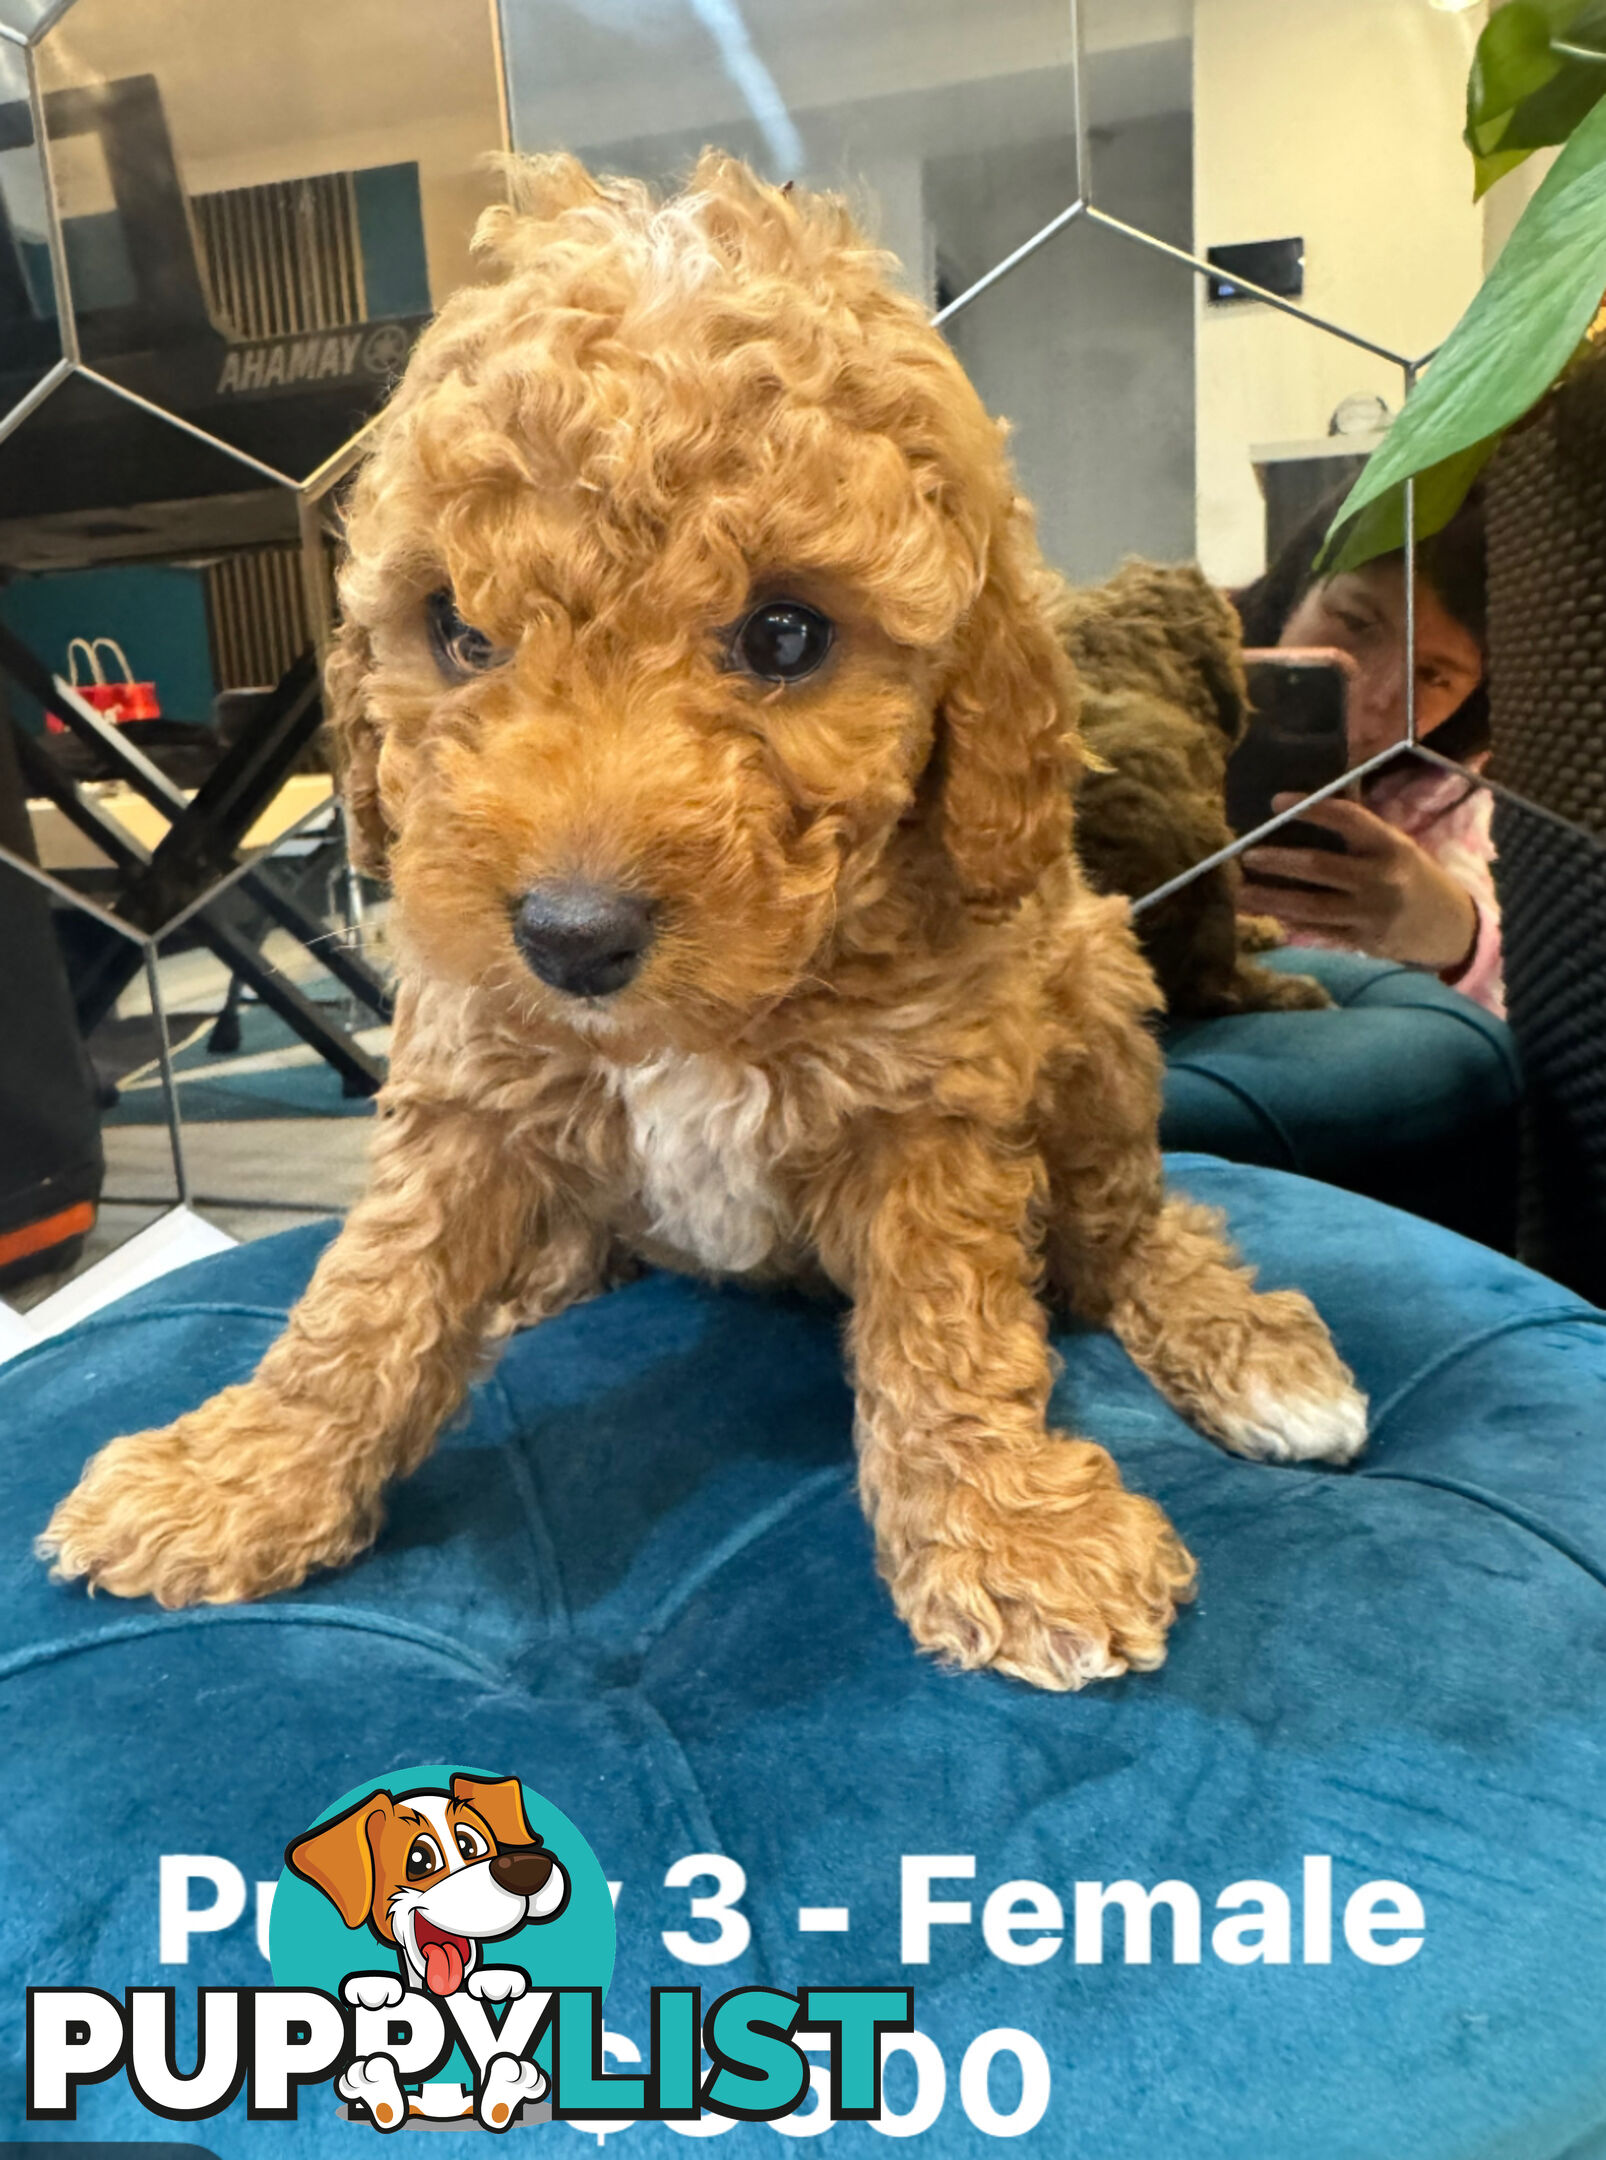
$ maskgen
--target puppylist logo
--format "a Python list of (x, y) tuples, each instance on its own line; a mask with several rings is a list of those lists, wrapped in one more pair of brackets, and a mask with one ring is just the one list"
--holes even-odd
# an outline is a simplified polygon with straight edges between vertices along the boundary
[[(335, 2078), (348, 2115), (389, 2131), (414, 2116), (436, 2121), (472, 2118), (485, 2128), (504, 2130), (547, 2095), (548, 2075), (528, 2054), (550, 2000), (516, 1958), (515, 1939), (556, 1922), (572, 1902), (574, 1879), (529, 1820), (517, 1778), (488, 1779), (456, 1771), (439, 1786), (394, 1779), (399, 1791), (376, 1788), (294, 1840), (285, 1854), (288, 1872), (322, 1896), (348, 1934), (363, 1930), (392, 1954), (387, 1967), (341, 1973), (337, 1996), (352, 2008), (351, 2059)], [(342, 1963), (351, 1950), (322, 1943), (324, 1912), (291, 1895), (282, 1916), (278, 1892), (270, 1952), (275, 1979), (322, 1970), (329, 1951)], [(610, 1907), (605, 1930), (585, 1927), (586, 1971), (611, 1974), (614, 1942)], [(445, 2075), (454, 2051), (466, 2054), (469, 2077)], [(573, 1841), (558, 1833), (575, 1866)]]
[(603, 2006), (616, 1954), (612, 1891), (595, 1856), (574, 1823), (517, 1778), (451, 1766), (421, 1766), (352, 1789), (290, 1843), (273, 1897), (268, 1940), (272, 1986), (197, 1991), (193, 2071), (179, 2072), (176, 1989), (30, 1988), (27, 2018), (28, 2119), (75, 2121), (79, 2088), (121, 2075), (149, 2112), (188, 2123), (221, 2113), (245, 2090), (250, 2120), (295, 2120), (305, 2088), (332, 2087), (323, 2103), (385, 2135), (407, 2126), (503, 2131), (550, 2118), (618, 2127), (634, 2119), (775, 2121), (795, 2111), (813, 2082), (800, 2037), (829, 2046), (830, 2116), (865, 2120), (880, 2114), (882, 2036), (913, 2031), (913, 1990), (734, 1988), (704, 2011), (698, 1987), (653, 1989), (649, 2059), (638, 2075), (604, 2074)]

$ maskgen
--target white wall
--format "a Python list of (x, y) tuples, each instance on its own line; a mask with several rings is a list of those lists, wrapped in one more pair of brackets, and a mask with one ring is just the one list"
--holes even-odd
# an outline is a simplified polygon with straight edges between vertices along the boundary
[[(1446, 14), (1419, 0), (1196, 0), (1194, 29), (1195, 205), (1197, 252), (1211, 245), (1303, 235), (1307, 257), (1304, 306), (1411, 357), (1425, 355), (1454, 325), (1482, 279), (1485, 219), (1472, 202), (1471, 162), (1461, 140), (1466, 74), (1485, 10)], [(1351, 391), (1376, 391), (1397, 409), (1404, 391), (1400, 369), (1256, 305), (1209, 308), (1200, 281), (1197, 343), (1198, 545), (1206, 569), (1223, 583), (1242, 583), (1263, 565), (1263, 506), (1249, 458), (1250, 445), (1323, 436), (1334, 407)]]

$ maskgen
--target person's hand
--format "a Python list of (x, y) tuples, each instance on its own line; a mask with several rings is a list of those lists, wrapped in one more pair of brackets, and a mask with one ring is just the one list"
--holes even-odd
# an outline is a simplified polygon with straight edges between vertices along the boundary
[[(1333, 797), (1302, 811), (1302, 819), (1342, 835), (1348, 853), (1270, 844), (1250, 849), (1242, 859), (1247, 875), (1238, 904), (1242, 911), (1274, 915), (1289, 931), (1313, 933), (1359, 950), (1444, 973), (1458, 969), (1470, 958), (1478, 933), (1478, 914), (1472, 896), (1414, 840), (1356, 803)], [(1258, 882), (1266, 876), (1296, 878), (1320, 890), (1293, 890)], [(1277, 812), (1296, 807), (1298, 796), (1280, 793), (1272, 805)]]

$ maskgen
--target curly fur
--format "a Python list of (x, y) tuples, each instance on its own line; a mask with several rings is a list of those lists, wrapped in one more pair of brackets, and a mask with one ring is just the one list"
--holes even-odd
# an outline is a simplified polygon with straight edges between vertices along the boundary
[[(1070, 848), (1076, 685), (1003, 439), (948, 350), (834, 197), (778, 191), (711, 151), (670, 202), (558, 156), (530, 161), (479, 237), (493, 279), (454, 297), (421, 342), (351, 495), (340, 646), (329, 673), (354, 820), (393, 880), (403, 983), (370, 1185), (257, 1374), (164, 1430), (115, 1441), (95, 1458), (40, 1542), (62, 1575), (169, 1604), (256, 1596), (348, 1559), (376, 1535), (385, 1485), (419, 1463), (488, 1339), (598, 1290), (629, 1255), (776, 1277), (819, 1270), (849, 1294), (862, 1489), (893, 1600), (926, 1650), (1055, 1688), (1157, 1662), (1194, 1564), (1155, 1503), (1126, 1491), (1103, 1449), (1050, 1431), (1046, 1288), (1116, 1332), (1169, 1396), (1229, 1448), (1344, 1459), (1361, 1444), (1363, 1407), (1313, 1310), (1292, 1292), (1257, 1297), (1213, 1220), (1161, 1193), (1153, 985), (1120, 901), (1087, 890)], [(653, 899), (659, 932), (640, 975), (606, 999), (563, 996), (524, 967), (509, 929), (521, 893), (552, 876), (610, 882)], [(838, 642), (817, 675), (778, 689), (721, 664), (730, 629), (757, 597), (804, 598), (835, 618)], [(445, 583), (506, 658), (460, 685), (446, 681), (425, 638), (424, 597)]]
[[(1051, 613), (1081, 678), (1081, 737), (1092, 755), (1080, 787), (1075, 844), (1084, 873), (1095, 889), (1141, 899), (1232, 842), (1223, 801), (1227, 759), (1245, 731), (1249, 710), (1238, 623), (1231, 606), (1194, 565), (1163, 566), (1132, 559), (1108, 583), (1093, 589), (1063, 588), (1050, 598)], [(1332, 1002), (1316, 979), (1260, 967), (1248, 955), (1282, 943), (1281, 932), (1268, 919), (1238, 917), (1241, 873), (1233, 860), (1203, 874), (1135, 917), (1138, 937), (1172, 1015), (1201, 1016), (1260, 1010), (1321, 1008)]]

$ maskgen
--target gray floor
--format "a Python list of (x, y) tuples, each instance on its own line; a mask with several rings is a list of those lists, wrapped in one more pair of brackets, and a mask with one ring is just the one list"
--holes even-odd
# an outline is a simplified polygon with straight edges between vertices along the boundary
[[(371, 1122), (368, 1118), (306, 1118), (191, 1123), (183, 1127), (183, 1146), (196, 1210), (241, 1240), (348, 1208), (363, 1186)], [(156, 1124), (107, 1127), (105, 1136), (108, 1170), (105, 1191), (106, 1200), (173, 1194), (173, 1171), (167, 1129)], [(259, 1217), (270, 1216), (265, 1231)]]
[[(190, 1123), (182, 1131), (195, 1211), (241, 1242), (345, 1211), (362, 1190), (371, 1120), (349, 1117)], [(36, 1279), (10, 1293), (9, 1302), (23, 1312), (117, 1248), (170, 1205), (176, 1191), (168, 1135), (165, 1126), (133, 1125), (106, 1128), (107, 1177), (98, 1221), (77, 1264), (70, 1271)]]
[[(307, 1117), (233, 1122), (191, 1121), (181, 1127), (194, 1211), (241, 1243), (345, 1211), (362, 1190), (372, 1119)], [(107, 1171), (98, 1220), (72, 1268), (32, 1279), (6, 1293), (5, 1303), (24, 1313), (115, 1251), (176, 1202), (176, 1184), (167, 1126), (153, 1123), (103, 1127)], [(159, 966), (164, 1004), (170, 1012), (213, 1013), (223, 1005), (229, 974), (210, 953), (198, 949), (162, 957)], [(319, 960), (284, 934), (275, 931), (263, 949), (284, 974), (305, 988), (323, 972)], [(148, 986), (142, 973), (118, 1000), (117, 1013), (125, 1018), (149, 1012)], [(312, 1062), (316, 1053), (294, 1043), (283, 1050), (247, 1061), (257, 1067)], [(383, 908), (372, 911), (367, 926), (368, 958), (385, 965)], [(123, 1080), (125, 1086), (160, 1087), (155, 1064)], [(387, 1046), (387, 1031), (370, 1029), (357, 1038), (377, 1055)]]

